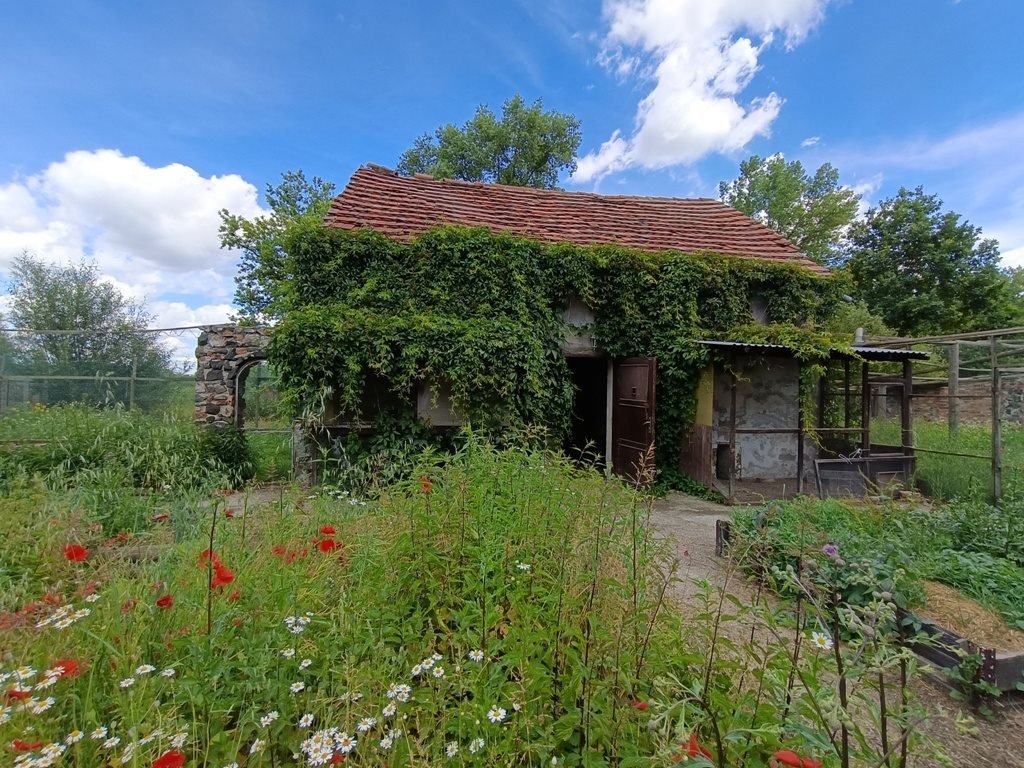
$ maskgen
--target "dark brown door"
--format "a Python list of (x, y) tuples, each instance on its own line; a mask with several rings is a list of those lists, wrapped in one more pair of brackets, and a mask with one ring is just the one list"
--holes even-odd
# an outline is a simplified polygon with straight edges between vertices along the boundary
[(626, 358), (614, 363), (613, 386), (613, 409), (612, 420), (613, 450), (612, 465), (614, 472), (632, 481), (649, 481), (653, 476), (653, 460), (656, 366), (656, 358)]

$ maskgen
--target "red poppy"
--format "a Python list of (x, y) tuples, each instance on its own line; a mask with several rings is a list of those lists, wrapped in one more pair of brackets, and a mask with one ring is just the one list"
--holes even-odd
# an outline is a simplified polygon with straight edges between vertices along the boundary
[(282, 544), (277, 544), (272, 547), (272, 553), (274, 556), (283, 557), (286, 553), (286, 548)]
[(11, 701), (22, 701), (29, 698), (31, 695), (31, 689), (11, 688), (6, 693), (6, 698)]
[(28, 742), (20, 739), (16, 739), (11, 742), (11, 746), (14, 751), (24, 752), (31, 751), (41, 748), (44, 742), (40, 741)]
[(88, 549), (79, 544), (69, 544), (64, 547), (64, 555), (67, 560), (73, 562), (82, 562), (86, 560), (90, 554)]
[(186, 755), (178, 750), (169, 750), (155, 759), (151, 768), (180, 768), (186, 763)]
[(428, 476), (424, 475), (419, 477), (420, 490), (425, 493), (430, 493), (432, 490), (432, 481)]
[(130, 534), (126, 533), (118, 533), (115, 538), (118, 543), (124, 543), (128, 542), (130, 538)]
[(316, 543), (320, 552), (327, 553), (333, 552), (340, 545), (337, 541), (331, 538), (325, 538)]
[(225, 586), (233, 582), (235, 578), (235, 574), (218, 560), (216, 560), (213, 565), (214, 573), (210, 583), (210, 588), (217, 588)]
[(228, 596), (227, 600), (230, 602), (235, 602), (240, 599), (241, 595), (240, 589), (236, 589)]
[(638, 700), (634, 700), (632, 703), (632, 707), (640, 712), (644, 712), (648, 710), (649, 706), (648, 701)]
[(297, 553), (293, 551), (288, 551), (285, 556), (285, 560), (286, 564), (291, 564), (296, 560)]
[(127, 600), (123, 603), (121, 607), (121, 611), (123, 614), (127, 614), (136, 607), (139, 602), (137, 598), (132, 597)]
[(714, 760), (712, 754), (698, 743), (697, 737), (696, 733), (691, 733), (688, 741), (686, 745), (686, 754), (688, 758), (704, 757), (709, 760)]
[(205, 566), (211, 559), (215, 563), (221, 562), (219, 556), (214, 552), (209, 549), (201, 551), (199, 558), (199, 566)]
[(96, 581), (91, 581), (83, 588), (82, 595), (87, 596), (93, 594), (100, 585), (100, 582)]
[(320, 534), (327, 536), (336, 534), (336, 528), (332, 525), (323, 525), (319, 530)]
[(773, 757), (777, 765), (788, 766), (792, 768), (823, 768), (823, 762), (814, 758), (805, 758), (801, 757), (791, 750), (779, 750), (774, 753)]
[(168, 609), (172, 608), (174, 603), (174, 597), (170, 594), (165, 594), (156, 600), (156, 605), (163, 609)]
[(345, 763), (345, 755), (341, 753), (335, 753), (331, 760), (331, 764), (337, 765)]
[(233, 518), (236, 516), (234, 510), (233, 510), (229, 508), (225, 508), (224, 512), (224, 516), (227, 518)]
[(62, 602), (61, 598), (58, 594), (52, 593), (48, 593), (43, 596), (42, 601), (47, 604), (53, 606), (58, 605)]
[(171, 516), (167, 513), (159, 513), (152, 516), (152, 521), (156, 522), (169, 520)]
[(243, 623), (243, 618), (239, 616), (236, 616), (233, 620), (233, 625), (236, 627), (240, 627)]
[(52, 667), (55, 671), (58, 667), (61, 670), (58, 676), (64, 678), (75, 678), (79, 673), (79, 663), (71, 659), (63, 659), (55, 662)]

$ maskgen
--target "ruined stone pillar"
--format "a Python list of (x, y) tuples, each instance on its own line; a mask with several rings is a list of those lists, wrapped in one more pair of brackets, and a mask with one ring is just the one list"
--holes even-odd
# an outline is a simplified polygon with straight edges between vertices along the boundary
[(248, 368), (266, 359), (266, 351), (270, 338), (271, 329), (266, 327), (252, 327), (229, 324), (204, 326), (197, 342), (196, 354), (197, 362), (195, 400), (195, 421), (217, 427), (237, 426), (241, 414), (238, 389), (240, 377)]

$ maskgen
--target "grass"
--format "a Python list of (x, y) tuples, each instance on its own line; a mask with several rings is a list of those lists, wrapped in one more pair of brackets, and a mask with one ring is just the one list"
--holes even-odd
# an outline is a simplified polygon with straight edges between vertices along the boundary
[[(946, 500), (957, 499), (987, 501), (992, 500), (991, 462), (989, 458), (971, 458), (928, 453), (923, 451), (917, 454), (917, 481), (927, 495)], [(955, 435), (951, 435), (945, 423), (919, 420), (914, 423), (914, 446), (924, 449), (991, 457), (992, 450), (991, 428), (986, 425), (963, 424)], [(1004, 425), (1002, 431), (1003, 467), (1003, 486), (1004, 498), (1024, 495), (1024, 427)], [(877, 421), (872, 423), (872, 441), (899, 446), (901, 439), (900, 424), (892, 421)]]

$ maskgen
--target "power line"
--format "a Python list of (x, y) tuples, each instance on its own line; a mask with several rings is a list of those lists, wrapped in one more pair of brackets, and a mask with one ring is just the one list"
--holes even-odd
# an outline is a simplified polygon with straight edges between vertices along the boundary
[(58, 336), (63, 335), (95, 335), (118, 334), (135, 334), (139, 335), (192, 330), (199, 330), (210, 327), (210, 325), (192, 325), (175, 327), (148, 329), (132, 329), (128, 328), (116, 329), (98, 329), (94, 330), (84, 329), (32, 329), (10, 328), (0, 328), (1, 333), (48, 335)]

